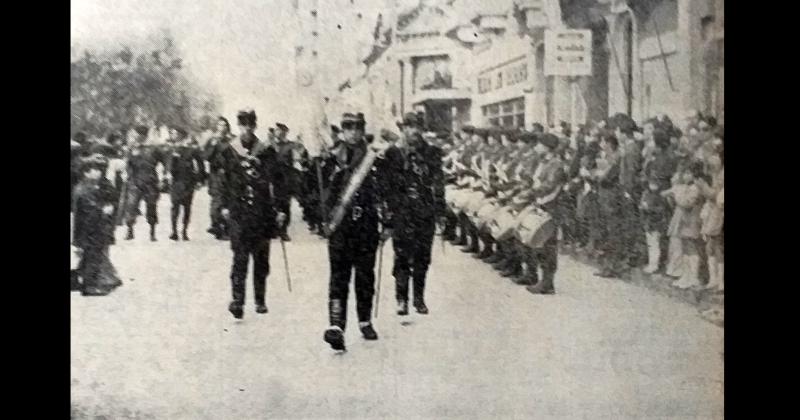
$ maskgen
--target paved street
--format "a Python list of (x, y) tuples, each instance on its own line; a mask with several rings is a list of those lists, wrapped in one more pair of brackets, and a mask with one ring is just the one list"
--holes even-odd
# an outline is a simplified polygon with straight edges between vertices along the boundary
[(122, 228), (117, 233), (118, 245), (111, 248), (113, 260), (125, 284), (107, 297), (85, 297), (72, 293), (72, 401), (74, 418), (240, 419), (371, 418), (634, 419), (657, 418), (696, 419), (723, 418), (723, 329), (702, 320), (693, 307), (621, 281), (592, 277), (592, 268), (561, 258), (554, 296), (534, 296), (448, 244), (444, 252), (437, 237), (427, 295), (430, 315), (395, 316), (390, 246), (385, 246), (379, 317), (374, 321), (381, 340), (365, 343), (358, 332), (353, 299), (350, 303), (346, 353), (336, 354), (321, 339), (327, 323), (327, 252), (324, 241), (308, 234), (297, 207), (293, 211), (292, 242), (287, 244), (294, 292), (288, 293), (279, 242), (273, 242), (267, 300), (269, 314), (255, 314), (249, 278), (244, 320), (236, 321), (226, 309), (230, 299), (230, 243), (215, 241), (208, 233), (208, 197), (203, 189), (196, 194), (189, 243), (169, 241), (169, 197), (161, 196), (157, 243), (149, 242), (146, 223), (140, 217), (135, 241), (124, 242)]

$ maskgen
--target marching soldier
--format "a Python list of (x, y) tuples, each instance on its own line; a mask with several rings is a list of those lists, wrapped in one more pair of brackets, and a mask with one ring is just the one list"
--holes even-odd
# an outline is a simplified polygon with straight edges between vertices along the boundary
[(137, 126), (135, 130), (135, 140), (129, 152), (127, 170), (129, 183), (127, 193), (127, 216), (126, 220), (127, 230), (126, 240), (134, 239), (134, 227), (140, 203), (144, 199), (146, 206), (146, 220), (150, 227), (150, 241), (156, 241), (155, 228), (158, 222), (157, 203), (160, 194), (158, 174), (156, 170), (159, 163), (164, 167), (166, 161), (163, 149), (159, 146), (146, 144), (148, 132), (147, 126)]
[(230, 125), (227, 119), (223, 117), (219, 117), (217, 121), (216, 132), (212, 138), (206, 143), (203, 153), (203, 157), (209, 164), (209, 168), (208, 191), (211, 198), (210, 209), (210, 214), (211, 226), (207, 231), (218, 239), (223, 240), (228, 239), (227, 228), (227, 224), (221, 213), (221, 205), (222, 195), (221, 184), (224, 173), (220, 161), (221, 151), (225, 149), (231, 140)]
[(292, 191), (294, 164), (294, 155), (295, 143), (289, 140), (287, 136), (290, 129), (284, 124), (279, 122), (275, 124), (277, 129), (274, 142), (272, 146), (275, 152), (279, 169), (276, 174), (275, 184), (280, 184), (280, 194), (274, 197), (278, 209), (286, 215), (286, 219), (282, 225), (278, 227), (280, 238), (284, 241), (290, 241), (291, 239), (286, 231), (291, 220), (291, 216), (290, 212)]
[(274, 150), (257, 138), (254, 133), (256, 126), (256, 113), (252, 111), (239, 111), (237, 116), (240, 133), (237, 139), (233, 139), (219, 153), (219, 164), (222, 171), (220, 181), (222, 207), (221, 214), (228, 222), (233, 260), (231, 275), (233, 301), (229, 304), (229, 310), (237, 320), (242, 318), (245, 301), (245, 285), (249, 260), (252, 255), (253, 261), (253, 278), (256, 312), (264, 315), (268, 310), (265, 303), (266, 281), (269, 271), (270, 238), (274, 238), (278, 227), (285, 220), (285, 215), (276, 209), (273, 197), (280, 194), (278, 184), (274, 183), (277, 161)]
[[(324, 340), (335, 350), (345, 350), (344, 332), (346, 325), (348, 292), (350, 279), (354, 270), (357, 315), (362, 336), (368, 340), (376, 340), (378, 336), (371, 323), (375, 276), (374, 269), (378, 244), (392, 235), (392, 216), (389, 210), (396, 207), (390, 203), (392, 191), (387, 183), (390, 177), (383, 165), (372, 165), (370, 159), (378, 148), (375, 144), (368, 146), (360, 121), (352, 113), (344, 113), (341, 125), (344, 141), (333, 150), (338, 165), (331, 177), (328, 209), (334, 209), (326, 227), (329, 239), (328, 246), (331, 276), (329, 286), (329, 315), (330, 327), (324, 332)], [(368, 153), (368, 147), (374, 148)]]
[[(443, 219), (445, 214), (444, 185), (441, 150), (425, 141), (420, 133), (422, 122), (415, 113), (407, 113), (401, 125), (405, 140), (397, 147), (390, 149), (395, 170), (393, 177), (395, 192), (398, 196), (398, 207), (392, 210), (395, 216), (395, 226), (393, 237), (393, 244), (395, 255), (393, 272), (396, 282), (396, 297), (398, 305), (397, 315), (408, 315), (409, 278), (413, 279), (413, 304), (418, 313), (426, 315), (429, 311), (424, 299), (427, 271), (431, 261), (431, 254), (437, 219)], [(391, 157), (387, 151), (387, 161)]]
[(172, 149), (171, 155), (168, 159), (167, 172), (170, 180), (171, 216), (171, 225), (172, 231), (170, 240), (178, 241), (177, 228), (177, 220), (182, 206), (183, 209), (183, 221), (182, 238), (185, 242), (189, 240), (187, 232), (191, 214), (191, 207), (195, 188), (206, 178), (205, 164), (199, 149), (191, 144), (191, 140), (183, 128), (173, 128), (176, 142)]

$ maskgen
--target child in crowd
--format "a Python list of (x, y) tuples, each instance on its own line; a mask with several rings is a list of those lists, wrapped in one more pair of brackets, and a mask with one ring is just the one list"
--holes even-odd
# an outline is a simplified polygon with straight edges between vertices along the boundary
[(108, 256), (109, 246), (113, 243), (115, 226), (114, 215), (115, 195), (113, 185), (103, 176), (109, 163), (102, 155), (96, 154), (85, 160), (82, 164), (80, 181), (75, 190), (73, 197), (74, 220), (73, 233), (73, 245), (79, 250), (80, 262), (77, 268), (77, 273), (82, 279), (82, 295), (87, 296), (104, 296), (122, 284)]
[(659, 178), (654, 175), (648, 180), (648, 188), (643, 194), (639, 206), (641, 216), (645, 234), (648, 251), (648, 264), (644, 270), (645, 273), (652, 274), (659, 270), (661, 255), (661, 238), (665, 234), (668, 225), (669, 205), (665, 197), (661, 195), (661, 187)]
[(679, 261), (682, 266), (682, 272), (680, 277), (673, 285), (680, 288), (687, 288), (700, 286), (699, 277), (700, 260), (699, 251), (701, 232), (701, 221), (700, 214), (702, 207), (703, 199), (700, 189), (695, 181), (703, 177), (703, 163), (692, 161), (680, 172), (681, 180), (671, 188), (662, 192), (662, 196), (671, 197), (675, 203), (675, 209), (668, 228), (668, 235), (672, 238), (680, 239), (681, 248)]

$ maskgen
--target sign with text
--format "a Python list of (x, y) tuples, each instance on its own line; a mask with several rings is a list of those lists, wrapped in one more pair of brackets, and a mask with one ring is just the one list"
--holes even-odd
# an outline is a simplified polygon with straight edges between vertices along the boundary
[(591, 31), (587, 30), (557, 29), (559, 30), (545, 30), (545, 51), (544, 74), (550, 76), (590, 76), (592, 72), (592, 63), (591, 56), (592, 42)]

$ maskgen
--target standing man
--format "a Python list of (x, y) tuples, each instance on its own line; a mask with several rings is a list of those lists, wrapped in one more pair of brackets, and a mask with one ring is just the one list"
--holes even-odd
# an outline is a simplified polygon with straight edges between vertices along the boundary
[(294, 164), (293, 152), (295, 147), (294, 143), (288, 140), (288, 135), (289, 129), (285, 124), (278, 122), (276, 125), (276, 131), (275, 140), (272, 146), (276, 155), (277, 163), (279, 168), (276, 173), (275, 183), (280, 185), (280, 194), (274, 197), (278, 209), (286, 215), (286, 220), (278, 228), (278, 233), (282, 241), (290, 241), (291, 239), (287, 233), (287, 229), (290, 222), (291, 216), (290, 212), (292, 191), (292, 176)]
[(171, 155), (168, 160), (167, 171), (171, 179), (170, 190), (171, 206), (171, 225), (172, 231), (170, 240), (178, 241), (177, 228), (177, 220), (182, 206), (183, 209), (183, 221), (182, 238), (185, 242), (189, 240), (187, 232), (191, 214), (191, 207), (195, 188), (206, 178), (205, 164), (200, 151), (192, 142), (186, 131), (182, 128), (172, 128), (172, 135), (175, 140), (175, 144), (172, 148)]
[[(387, 184), (389, 177), (384, 165), (377, 164), (373, 166), (368, 159), (383, 143), (368, 145), (362, 127), (357, 117), (350, 113), (344, 113), (341, 125), (344, 139), (332, 152), (336, 157), (336, 167), (330, 179), (327, 209), (333, 209), (328, 215), (342, 215), (341, 220), (337, 226), (331, 226), (331, 217), (326, 217), (326, 232), (329, 239), (328, 245), (330, 268), (329, 299), (329, 315), (330, 327), (324, 332), (324, 340), (335, 350), (345, 350), (344, 331), (346, 326), (347, 302), (350, 278), (355, 273), (356, 308), (361, 332), (365, 339), (375, 341), (378, 337), (371, 323), (375, 277), (374, 270), (378, 243), (392, 236), (392, 217), (390, 209), (397, 208), (389, 202), (392, 191)], [(368, 154), (368, 147), (373, 148)]]
[(426, 142), (421, 135), (422, 122), (415, 113), (407, 113), (401, 125), (404, 141), (387, 151), (387, 159), (396, 159), (393, 177), (395, 192), (398, 196), (398, 207), (392, 209), (395, 216), (395, 226), (393, 237), (393, 246), (395, 254), (393, 273), (396, 283), (397, 315), (408, 315), (409, 278), (413, 279), (413, 304), (418, 313), (426, 315), (429, 311), (424, 298), (427, 271), (431, 261), (432, 246), (435, 233), (437, 218), (443, 226), (446, 207), (444, 197), (444, 180), (441, 149)]
[(256, 312), (262, 314), (269, 312), (265, 303), (266, 281), (269, 271), (270, 239), (274, 237), (278, 226), (284, 221), (286, 215), (276, 210), (273, 197), (279, 194), (277, 185), (273, 182), (275, 176), (276, 160), (274, 150), (257, 138), (254, 133), (257, 119), (255, 111), (239, 111), (237, 117), (240, 135), (220, 151), (219, 162), (222, 172), (220, 187), (222, 192), (222, 215), (228, 222), (233, 260), (231, 275), (233, 301), (229, 304), (229, 310), (237, 320), (242, 318), (245, 301), (245, 286), (249, 260), (252, 255), (253, 262), (253, 278)]
[(204, 148), (203, 155), (204, 159), (209, 162), (209, 174), (208, 191), (211, 198), (210, 209), (210, 214), (211, 226), (207, 231), (217, 239), (222, 240), (228, 239), (227, 224), (221, 214), (222, 204), (222, 194), (221, 183), (224, 176), (224, 172), (221, 161), (221, 153), (228, 145), (231, 140), (230, 125), (227, 119), (223, 117), (219, 117), (217, 121), (216, 131), (212, 138), (207, 142)]
[(147, 144), (148, 128), (144, 126), (136, 126), (134, 142), (129, 152), (127, 172), (129, 182), (127, 194), (127, 212), (126, 224), (128, 228), (126, 240), (134, 239), (134, 227), (140, 203), (144, 199), (146, 206), (146, 219), (150, 227), (150, 241), (156, 241), (155, 228), (158, 222), (157, 203), (160, 193), (158, 175), (156, 169), (159, 163), (164, 167), (166, 161), (162, 147)]

